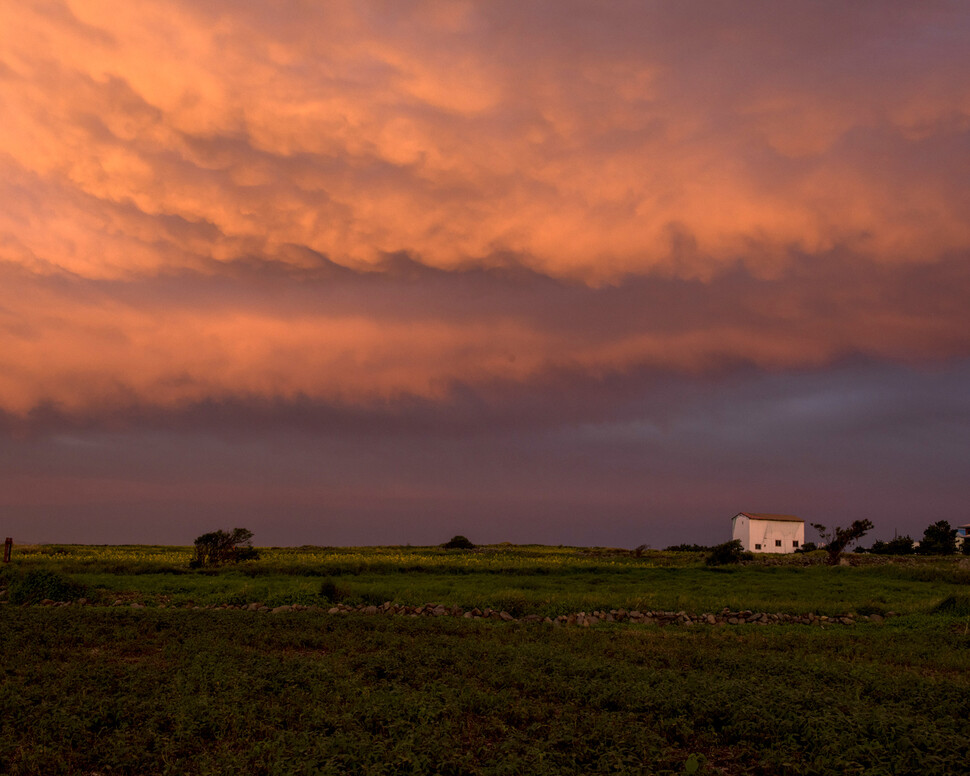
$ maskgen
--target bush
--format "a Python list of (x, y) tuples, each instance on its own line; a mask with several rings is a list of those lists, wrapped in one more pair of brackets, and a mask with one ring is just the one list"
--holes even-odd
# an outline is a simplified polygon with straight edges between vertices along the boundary
[(725, 543), (715, 546), (706, 560), (706, 565), (711, 566), (733, 564), (739, 563), (746, 558), (747, 554), (743, 551), (743, 546), (740, 540), (735, 539)]
[(8, 592), (10, 604), (35, 604), (47, 599), (54, 601), (75, 601), (86, 593), (86, 587), (59, 573), (43, 570), (32, 570), (11, 582)]
[(231, 532), (219, 530), (201, 535), (195, 541), (195, 557), (190, 563), (191, 568), (202, 568), (228, 562), (236, 562), (258, 558), (258, 551), (250, 545), (253, 533), (247, 529), (241, 528), (236, 528)]
[(470, 540), (465, 537), (460, 535), (456, 535), (442, 546), (446, 549), (474, 549), (475, 545)]
[(818, 548), (815, 542), (805, 542), (798, 548), (793, 551), (796, 553), (807, 553), (816, 551)]
[(665, 551), (672, 552), (710, 552), (715, 549), (715, 547), (696, 544), (691, 544), (681, 543), (683, 544), (674, 545), (666, 547)]
[(331, 579), (326, 579), (321, 582), (319, 593), (320, 597), (326, 601), (334, 604), (342, 602), (350, 596), (350, 591), (343, 587), (339, 586)]

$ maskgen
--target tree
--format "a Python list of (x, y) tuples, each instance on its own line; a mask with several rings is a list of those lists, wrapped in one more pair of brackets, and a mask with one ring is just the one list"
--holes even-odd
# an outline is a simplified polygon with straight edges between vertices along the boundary
[(252, 532), (243, 528), (235, 528), (230, 532), (219, 530), (201, 535), (195, 541), (195, 556), (189, 565), (195, 568), (216, 565), (222, 563), (253, 559), (258, 557), (258, 551), (251, 546)]
[(894, 538), (888, 542), (880, 541), (874, 542), (870, 550), (871, 553), (882, 555), (909, 555), (914, 553), (914, 541), (909, 535)]
[(817, 531), (822, 541), (826, 543), (823, 548), (828, 552), (827, 564), (832, 565), (837, 565), (843, 552), (849, 544), (860, 539), (874, 527), (869, 519), (855, 521), (847, 528), (835, 527), (830, 530), (821, 524), (811, 523), (812, 527)]
[(920, 554), (935, 555), (948, 555), (956, 552), (956, 539), (957, 529), (951, 527), (948, 521), (941, 520), (925, 528), (918, 550)]
[(470, 540), (465, 537), (460, 535), (456, 535), (442, 546), (446, 549), (474, 549), (475, 545)]

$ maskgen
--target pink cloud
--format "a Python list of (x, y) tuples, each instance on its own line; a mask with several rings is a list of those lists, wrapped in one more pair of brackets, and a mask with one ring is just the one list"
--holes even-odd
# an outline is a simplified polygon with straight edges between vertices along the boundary
[[(531, 384), (560, 369), (607, 376), (646, 367), (696, 372), (724, 363), (753, 363), (768, 369), (816, 367), (856, 352), (883, 359), (951, 358), (967, 354), (964, 306), (926, 300), (966, 296), (968, 280), (958, 269), (970, 249), (968, 167), (967, 16), (957, 5), (927, 4), (706, 7), (617, 4), (591, 12), (587, 5), (337, 3), (332, 6), (171, 2), (119, 5), (100, 2), (23, 3), (7, 8), (0, 29), (0, 257), (7, 281), (0, 288), (0, 409), (22, 415), (47, 402), (75, 411), (116, 403), (173, 407), (227, 397), (272, 396), (357, 404), (409, 396), (440, 400), (454, 385)], [(240, 266), (263, 267), (267, 275), (282, 265), (279, 297), (263, 298), (250, 280), (233, 283)], [(633, 293), (651, 282), (662, 316), (644, 318)], [(524, 272), (531, 281), (499, 286), (474, 272)], [(398, 277), (388, 256), (405, 254), (417, 261), (412, 279)], [(190, 302), (156, 290), (175, 276)], [(471, 288), (465, 308), (439, 297)], [(322, 298), (293, 312), (291, 299), (308, 293)], [(395, 298), (407, 298), (414, 308), (391, 317)], [(575, 307), (554, 301), (576, 288)], [(134, 288), (148, 288), (138, 305), (129, 301)]]

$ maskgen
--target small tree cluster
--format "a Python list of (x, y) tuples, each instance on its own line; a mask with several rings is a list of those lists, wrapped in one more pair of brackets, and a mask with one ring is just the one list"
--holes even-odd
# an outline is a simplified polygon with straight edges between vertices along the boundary
[(446, 549), (474, 549), (475, 545), (467, 538), (461, 535), (456, 535), (442, 546)]
[(823, 547), (828, 553), (827, 561), (829, 565), (836, 565), (839, 561), (841, 555), (849, 544), (860, 539), (874, 527), (869, 519), (855, 521), (847, 528), (835, 527), (829, 531), (823, 524), (814, 523), (810, 524), (818, 533), (822, 540), (827, 544)]
[[(868, 551), (874, 554), (883, 555), (948, 555), (956, 553), (959, 549), (957, 539), (957, 529), (951, 527), (948, 521), (940, 520), (926, 527), (918, 546), (910, 536), (897, 537), (888, 542), (876, 541)], [(964, 541), (962, 545), (963, 554), (970, 554), (970, 542)]]
[(224, 563), (235, 562), (258, 558), (258, 551), (251, 546), (252, 532), (243, 528), (235, 528), (230, 532), (219, 530), (201, 535), (195, 541), (195, 556), (189, 566), (196, 568), (217, 565)]
[(910, 555), (915, 552), (914, 545), (914, 541), (909, 535), (897, 537), (887, 542), (881, 541), (875, 541), (869, 551), (873, 554), (882, 555)]
[(940, 520), (926, 528), (918, 548), (919, 554), (934, 555), (947, 555), (955, 553), (957, 549), (956, 535), (958, 530), (951, 527), (948, 521)]

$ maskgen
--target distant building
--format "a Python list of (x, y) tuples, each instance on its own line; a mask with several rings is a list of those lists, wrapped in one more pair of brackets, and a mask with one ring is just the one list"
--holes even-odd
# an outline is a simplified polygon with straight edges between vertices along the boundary
[(732, 538), (741, 541), (744, 550), (753, 552), (776, 553), (790, 553), (804, 545), (804, 521), (796, 516), (788, 515), (740, 512), (732, 519)]
[(957, 527), (956, 541), (958, 549), (962, 548), (963, 545), (970, 533), (970, 523), (958, 526)]

